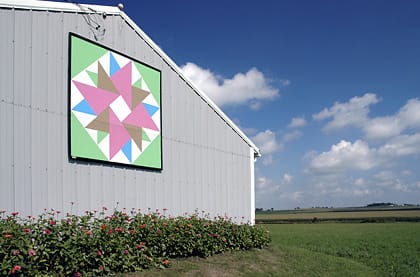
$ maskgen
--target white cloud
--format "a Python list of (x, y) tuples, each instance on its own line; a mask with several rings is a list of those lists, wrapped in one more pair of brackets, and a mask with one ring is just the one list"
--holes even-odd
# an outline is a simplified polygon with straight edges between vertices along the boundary
[(365, 182), (364, 178), (357, 178), (354, 183), (354, 185), (360, 187), (364, 187), (366, 184), (366, 180)]
[(313, 115), (313, 119), (318, 120), (322, 120), (332, 118), (332, 120), (325, 125), (324, 130), (329, 131), (344, 128), (350, 126), (362, 127), (368, 117), (369, 109), (370, 105), (378, 103), (379, 101), (375, 94), (367, 93), (361, 97), (354, 97), (349, 100), (349, 102), (343, 103), (336, 102), (331, 108), (326, 108), (320, 112)]
[(282, 183), (287, 184), (291, 183), (293, 178), (292, 176), (286, 173), (283, 175)]
[(252, 141), (258, 146), (261, 152), (262, 156), (262, 160), (265, 165), (270, 164), (274, 161), (273, 160), (272, 154), (273, 154), (278, 151), (281, 150), (282, 146), (281, 144), (277, 142), (275, 133), (271, 130), (267, 130), (263, 132), (260, 132), (253, 137), (252, 136)]
[(391, 137), (400, 134), (404, 128), (396, 117), (390, 116), (386, 116), (384, 117), (380, 117), (374, 118), (370, 120), (366, 119), (362, 127), (364, 131), (367, 138), (372, 139), (379, 139)]
[(258, 194), (271, 195), (275, 194), (280, 192), (280, 184), (278, 183), (276, 183), (264, 176), (261, 176), (257, 178), (256, 183), (256, 191)]
[(282, 137), (282, 142), (287, 142), (295, 140), (301, 137), (302, 136), (302, 132), (298, 130), (294, 130), (291, 132), (285, 133)]
[(359, 197), (361, 197), (369, 195), (371, 193), (369, 189), (354, 189), (352, 192), (353, 195)]
[(256, 182), (256, 190), (258, 194), (269, 194), (274, 196), (276, 193), (278, 197), (279, 196), (285, 193), (281, 191), (281, 188), (287, 186), (291, 184), (293, 180), (293, 176), (287, 173), (284, 173), (283, 177), (278, 181), (274, 181), (264, 176), (261, 176), (257, 177)]
[(388, 139), (401, 134), (406, 130), (413, 130), (420, 129), (420, 100), (416, 98), (410, 99), (396, 114), (392, 115), (371, 118), (368, 116), (370, 105), (375, 104), (380, 101), (375, 94), (368, 93), (360, 97), (354, 97), (345, 103), (335, 103), (331, 108), (326, 108), (320, 112), (313, 115), (313, 119), (318, 121), (327, 119), (331, 119), (323, 128), (324, 131), (329, 131), (336, 130), (351, 126), (360, 128), (364, 131), (366, 139), (372, 140), (384, 139)]
[(395, 115), (380, 117), (373, 118), (367, 121), (363, 127), (367, 138), (372, 139), (384, 139), (392, 137), (401, 134), (404, 130), (411, 129), (420, 129), (420, 103), (419, 99), (410, 99)]
[[(264, 75), (264, 74), (255, 68), (252, 68), (245, 73), (237, 73), (230, 79), (226, 79), (212, 72), (208, 69), (204, 69), (193, 63), (188, 63), (180, 67), (186, 76), (192, 80), (194, 84), (210, 97), (216, 104), (221, 106), (230, 105), (248, 105), (250, 108), (255, 110), (260, 108), (262, 104), (262, 101), (271, 100), (277, 98), (280, 94), (278, 89), (271, 86), (269, 81)], [(288, 84), (283, 82), (282, 84)]]
[(401, 156), (407, 156), (420, 154), (420, 132), (412, 135), (401, 135), (393, 138), (388, 142), (380, 147), (378, 151), (380, 155), (387, 156), (393, 158)]
[(406, 128), (420, 128), (420, 100), (417, 98), (413, 99), (411, 99), (407, 101), (406, 105), (402, 107), (397, 115), (401, 122), (405, 127)]
[(368, 144), (362, 140), (357, 140), (353, 143), (343, 140), (340, 141), (340, 142), (332, 146), (328, 152), (323, 152), (317, 155), (313, 155), (310, 159), (310, 169), (315, 172), (323, 174), (333, 174), (350, 170), (368, 170), (376, 166), (378, 162), (374, 157), (374, 150), (370, 149)]
[(291, 128), (297, 128), (304, 127), (306, 124), (307, 123), (305, 118), (303, 117), (296, 117), (294, 118), (293, 118), (291, 122), (288, 126)]
[(402, 172), (401, 170), (401, 175), (406, 176), (411, 176), (412, 174), (413, 173), (409, 170), (403, 170)]

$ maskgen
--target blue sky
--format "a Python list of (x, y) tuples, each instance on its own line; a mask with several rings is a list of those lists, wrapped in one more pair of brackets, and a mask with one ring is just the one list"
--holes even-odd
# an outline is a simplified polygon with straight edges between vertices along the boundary
[[(304, 0), (230, 1), (212, 0), (154, 1), (126, 1), (124, 10), (185, 72), (189, 77), (219, 105), (222, 109), (261, 149), (263, 156), (256, 162), (256, 207), (286, 209), (298, 207), (327, 206), (358, 206), (375, 202), (420, 203), (420, 16), (420, 1), (312, 1)], [(116, 6), (118, 1), (89, 1), (90, 3)]]

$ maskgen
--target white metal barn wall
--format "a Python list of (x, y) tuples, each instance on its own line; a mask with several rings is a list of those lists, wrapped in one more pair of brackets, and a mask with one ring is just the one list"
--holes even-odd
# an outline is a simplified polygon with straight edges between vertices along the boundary
[[(213, 216), (226, 214), (241, 222), (242, 217), (252, 222), (254, 218), (254, 155), (260, 152), (241, 131), (185, 78), (169, 58), (149, 40), (126, 15), (111, 7), (96, 7), (108, 12), (105, 19), (97, 14), (89, 14), (106, 30), (103, 36), (89, 26), (86, 13), (72, 11), (80, 8), (72, 4), (37, 2), (35, 6), (11, 6), (10, 1), (0, 0), (0, 186), (0, 210), (17, 211), (25, 215), (41, 213), (45, 207), (82, 214), (85, 210), (96, 210), (104, 206), (111, 208), (139, 208), (143, 210), (167, 208), (170, 214), (175, 215), (192, 212), (196, 209), (208, 212)], [(90, 39), (116, 50), (161, 70), (162, 82), (162, 133), (163, 171), (157, 171), (91, 163), (70, 162), (68, 158), (67, 88), (69, 32), (73, 32)]]

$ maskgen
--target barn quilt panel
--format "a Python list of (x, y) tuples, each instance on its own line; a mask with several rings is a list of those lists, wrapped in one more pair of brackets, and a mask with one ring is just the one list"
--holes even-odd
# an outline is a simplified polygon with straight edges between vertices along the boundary
[(161, 74), (159, 70), (120, 53), (79, 36), (71, 33), (69, 37), (70, 41), (69, 92), (69, 154), (72, 159), (85, 159), (158, 169), (162, 169), (161, 114)]

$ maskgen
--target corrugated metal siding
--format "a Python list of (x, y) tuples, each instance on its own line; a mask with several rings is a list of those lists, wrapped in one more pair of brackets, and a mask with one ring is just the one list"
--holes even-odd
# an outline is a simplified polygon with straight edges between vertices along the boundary
[[(102, 206), (144, 210), (167, 208), (171, 214), (177, 215), (196, 210), (209, 212), (212, 216), (225, 214), (240, 219), (243, 215), (247, 221), (252, 217), (250, 160), (253, 156), (248, 144), (190, 87), (120, 16), (110, 15), (105, 19), (98, 15), (91, 15), (105, 30), (104, 36), (94, 32), (87, 23), (85, 14), (0, 8), (0, 53), (1, 57), (0, 70), (0, 175), (1, 180), (0, 209), (17, 210), (24, 214), (39, 214), (45, 207), (78, 213), (88, 210), (99, 210)], [(92, 163), (70, 162), (67, 155), (67, 102), (68, 32), (74, 32), (91, 39), (98, 38), (98, 42), (162, 70), (162, 121), (163, 143), (163, 171), (155, 171)]]

